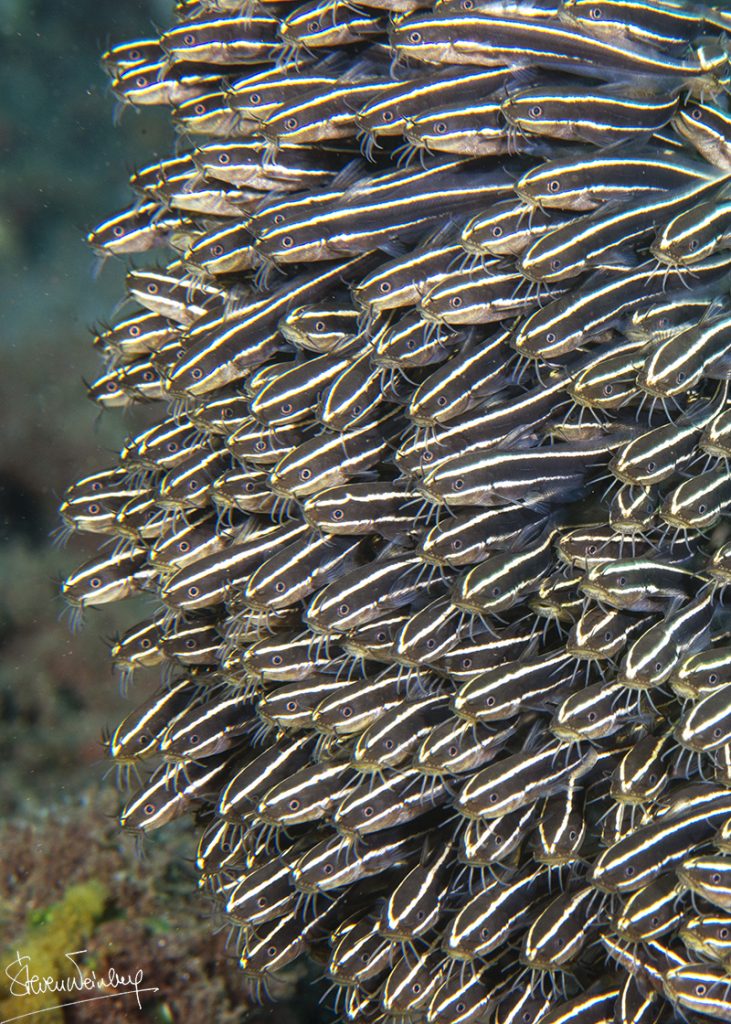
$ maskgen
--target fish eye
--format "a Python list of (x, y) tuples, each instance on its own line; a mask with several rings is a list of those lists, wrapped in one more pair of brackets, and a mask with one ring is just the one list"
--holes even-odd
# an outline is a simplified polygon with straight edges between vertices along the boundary
[(635, 869), (633, 865), (629, 864), (630, 865), (626, 865), (624, 873), (627, 878), (633, 877), (635, 873)]
[(457, 478), (452, 485), (453, 490), (458, 491), (464, 489), (464, 480), (461, 478)]
[(118, 238), (124, 234), (124, 228), (120, 225), (118, 225), (113, 228), (113, 235)]
[(587, 548), (587, 552), (590, 556), (591, 555), (595, 554), (597, 549), (596, 545), (589, 545)]
[(268, 901), (266, 896), (263, 895), (258, 898), (257, 902), (257, 906), (262, 909), (267, 906)]
[(651, 472), (656, 468), (656, 461), (652, 460), (647, 463), (647, 470)]
[(705, 995), (708, 987), (704, 984), (697, 984), (695, 987), (695, 994), (699, 996)]
[(143, 809), (145, 815), (149, 816), (153, 814), (155, 810), (155, 805), (152, 803), (147, 803)]
[(194, 598), (198, 596), (200, 592), (199, 588), (196, 585), (188, 587), (187, 593), (190, 598)]
[(434, 126), (434, 130), (436, 134), (443, 134), (447, 131), (447, 126), (445, 122), (437, 122)]
[(718, 680), (718, 675), (715, 673), (711, 673), (708, 678), (709, 682), (713, 684), (717, 682)]
[(200, 116), (206, 113), (206, 109), (205, 104), (199, 103), (194, 106), (194, 113)]
[(677, 383), (682, 383), (686, 380), (686, 376), (685, 372), (681, 371), (679, 371), (676, 377)]
[(490, 929), (488, 927), (484, 927), (480, 929), (480, 938), (484, 941), (489, 937), (490, 933)]
[(99, 513), (101, 506), (96, 503), (94, 503), (89, 506), (89, 510), (90, 514), (94, 515)]
[(448, 401), (446, 397), (447, 396), (439, 396), (437, 400), (437, 405), (441, 408), (445, 407), (446, 406)]
[(390, 292), (393, 286), (388, 281), (384, 281), (379, 284), (379, 289), (382, 294), (386, 294)]
[(605, 642), (609, 642), (613, 639), (613, 635), (611, 631), (607, 631), (606, 633), (605, 631), (604, 638)]
[(688, 244), (689, 251), (694, 252), (699, 246), (699, 241), (696, 239), (691, 239)]
[(651, 918), (651, 923), (654, 927), (658, 926), (660, 922), (660, 918), (656, 915)]
[(422, 458), (424, 462), (428, 462), (432, 461), (433, 455), (433, 453), (429, 451), (425, 451), (423, 454)]
[[(412, 984), (412, 991), (413, 993), (418, 995), (421, 991), (422, 987), (420, 983), (416, 982)], [(465, 2), (469, 2), (469, 0), (465, 0)]]
[(140, 58), (140, 51), (136, 49), (134, 49), (129, 52), (129, 59), (134, 60), (136, 60)]
[(558, 270), (561, 266), (561, 260), (559, 259), (553, 259), (550, 265), (552, 270)]
[(142, 649), (149, 649), (151, 646), (151, 642), (148, 638), (144, 638), (140, 641), (140, 645)]
[(450, 300), (450, 306), (453, 308), (461, 308), (463, 299), (459, 296), (453, 296)]
[(352, 713), (352, 708), (349, 706), (345, 706), (341, 712), (342, 717), (347, 718), (351, 717)]
[(328, 863), (323, 866), (323, 874), (328, 875), (332, 874), (333, 870), (334, 870), (333, 865)]
[(159, 286), (154, 282), (150, 282), (147, 286), (148, 293), (153, 295), (157, 294), (159, 290)]
[(573, 830), (569, 832), (569, 840), (573, 842), (574, 841), (578, 838), (578, 833), (574, 830)]
[(436, 644), (436, 640), (433, 638), (429, 638), (426, 642), (425, 646), (426, 646), (427, 650), (432, 650), (435, 648)]
[(197, 489), (199, 485), (196, 479), (191, 479), (189, 482), (188, 487), (190, 491), (193, 491)]
[(407, 350), (412, 351), (416, 350), (416, 343), (413, 338), (409, 338), (406, 342), (406, 346)]
[(612, 384), (606, 383), (603, 388), (603, 393), (605, 396), (609, 396), (613, 393), (614, 389)]
[(493, 707), (495, 704), (495, 700), (494, 696), (490, 696), (486, 698), (485, 703), (487, 707)]
[(271, 958), (272, 957), (276, 956), (278, 950), (276, 946), (271, 946), (267, 948), (267, 956)]
[(450, 757), (454, 757), (459, 753), (457, 745), (453, 745), (448, 748), (448, 754)]
[(308, 481), (312, 476), (312, 471), (308, 468), (304, 467), (300, 472), (300, 478), (304, 481)]
[(551, 179), (553, 180), (549, 181), (547, 186), (549, 192), (555, 193), (559, 191), (560, 185), (559, 181), (555, 179)]
[(308, 30), (313, 32), (317, 31), (320, 27), (319, 21), (311, 21), (308, 25)]
[(116, 382), (111, 380), (107, 382), (106, 387), (107, 391), (111, 392), (116, 391)]
[(348, 614), (350, 610), (349, 605), (344, 603), (340, 605), (338, 609), (338, 613), (340, 616), (344, 616)]
[(492, 228), (492, 232), (493, 238), (498, 238), (502, 237), (503, 233), (503, 228), (497, 225)]
[(719, 930), (719, 937), (723, 939), (727, 938), (729, 934), (729, 929), (724, 927)]
[(147, 76), (138, 76), (135, 80), (135, 86), (139, 88), (144, 88), (148, 84), (148, 80)]
[(363, 813), (364, 813), (364, 817), (370, 817), (373, 815), (374, 811), (373, 807), (369, 805), (365, 807)]
[(464, 1012), (466, 1008), (466, 1004), (464, 1002), (460, 1002), (455, 1005), (455, 1009), (458, 1014), (460, 1014)]
[(282, 239), (282, 246), (285, 248), (291, 248), (294, 243), (292, 236), (284, 236)]
[(199, 368), (194, 368), (191, 372), (191, 378), (196, 381), (201, 379), (203, 375), (203, 371)]
[(97, 492), (101, 490), (102, 486), (101, 482), (97, 481), (96, 481), (92, 483), (91, 488), (92, 491)]
[(274, 225), (280, 225), (285, 219), (283, 214), (279, 213), (274, 215), (273, 220)]
[(284, 125), (285, 129), (290, 130), (296, 129), (298, 125), (298, 119), (295, 117), (289, 117), (285, 120)]
[(319, 321), (314, 324), (314, 329), (319, 332), (323, 332), (326, 328), (326, 326), (324, 322), (323, 321)]
[(295, 798), (289, 801), (289, 809), (292, 811), (296, 811), (300, 806), (300, 801)]
[(384, 111), (382, 116), (384, 122), (389, 123), (393, 121), (394, 115), (391, 110)]
[(721, 737), (724, 731), (720, 728), (716, 728), (713, 732), (713, 737), (717, 739)]
[(184, 44), (189, 46), (194, 45), (195, 41), (195, 37), (192, 33), (187, 33), (183, 38)]
[(338, 521), (342, 519), (344, 515), (343, 509), (337, 508), (332, 511), (332, 518)]
[(199, 735), (194, 733), (195, 734), (191, 734), (190, 738), (190, 742), (194, 745), (198, 744), (199, 740)]
[(224, 246), (219, 243), (216, 243), (210, 247), (210, 252), (212, 256), (216, 257), (220, 257), (224, 252)]
[(494, 586), (491, 591), (491, 595), (495, 597), (499, 596), (501, 592), (501, 588), (498, 586)]
[(409, 42), (414, 43), (412, 44), (417, 44), (421, 42), (422, 36), (420, 32), (416, 31), (412, 31), (409, 35)]
[(174, 441), (169, 441), (166, 446), (169, 453), (173, 453), (179, 450), (179, 445)]
[(298, 706), (297, 701), (293, 700), (289, 700), (286, 705), (286, 710), (290, 712), (296, 711)]
[(626, 577), (624, 576), (620, 576), (617, 581), (620, 586), (624, 586), (626, 583)]
[(587, 716), (587, 720), (591, 723), (592, 723), (597, 720), (597, 716), (596, 712), (592, 711), (590, 712), (589, 712)]
[(98, 589), (102, 584), (101, 578), (97, 577), (92, 577), (89, 582), (92, 589)]
[(289, 402), (284, 402), (281, 407), (281, 411), (286, 414), (292, 413), (292, 404)]
[(197, 645), (195, 638), (188, 638), (185, 642), (185, 647), (190, 650), (194, 649)]
[(602, 12), (601, 8), (592, 8), (589, 12), (589, 16), (592, 20), (596, 21), (601, 20), (602, 16)]
[(223, 152), (219, 154), (218, 161), (220, 165), (226, 165), (230, 163), (230, 156), (227, 152)]
[(530, 107), (528, 112), (531, 118), (540, 118), (542, 114), (542, 109), (540, 105), (535, 105)]
[(249, 102), (254, 105), (258, 105), (261, 101), (260, 94), (256, 93), (252, 93), (249, 98)]
[(490, 794), (489, 798), (489, 802), (495, 804), (498, 800), (498, 794), (494, 792)]
[(690, 115), (693, 120), (700, 121), (702, 117), (702, 113), (701, 110), (696, 108), (690, 112)]
[(548, 332), (545, 337), (546, 337), (546, 341), (549, 345), (556, 341), (556, 334), (552, 332)]
[(452, 543), (452, 547), (453, 551), (457, 551), (461, 550), (463, 546), (463, 542), (457, 537)]
[(265, 451), (267, 446), (266, 447), (266, 442), (262, 440), (258, 440), (254, 446), (256, 451)]
[(469, 669), (472, 665), (473, 661), (472, 658), (467, 657), (462, 659), (462, 669)]
[(275, 589), (277, 593), (282, 593), (285, 591), (286, 587), (285, 583), (282, 581), (278, 581), (275, 585)]
[(474, 0), (463, 0), (462, 6), (464, 10), (470, 10), (474, 9)]

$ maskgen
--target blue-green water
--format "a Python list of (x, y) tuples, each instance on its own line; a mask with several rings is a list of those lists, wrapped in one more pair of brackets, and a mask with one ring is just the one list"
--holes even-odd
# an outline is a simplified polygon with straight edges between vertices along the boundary
[(119, 698), (98, 634), (112, 629), (105, 616), (90, 616), (86, 631), (71, 641), (56, 590), (56, 579), (84, 557), (84, 549), (75, 543), (62, 553), (49, 547), (48, 533), (56, 524), (57, 498), (70, 481), (112, 460), (112, 453), (133, 423), (116, 414), (101, 415), (86, 397), (82, 378), (91, 379), (102, 369), (90, 345), (92, 324), (109, 317), (123, 293), (124, 264), (110, 259), (94, 280), (95, 258), (84, 242), (84, 233), (103, 218), (131, 202), (127, 176), (133, 167), (171, 150), (170, 125), (161, 112), (126, 113), (119, 124), (113, 124), (114, 98), (98, 60), (107, 44), (149, 33), (149, 25), (170, 22), (171, 4), (146, 0), (117, 4), (75, 0), (0, 0), (0, 84), (4, 99), (0, 111), (0, 330), (2, 437), (0, 448), (0, 631), (1, 753), (8, 766), (0, 780), (0, 809), (18, 809), (27, 800), (48, 799), (49, 788), (67, 793), (100, 756), (96, 740)]
[[(141, 682), (125, 701), (106, 655), (111, 634), (146, 609), (87, 614), (84, 630), (72, 637), (58, 592), (58, 580), (96, 548), (75, 538), (61, 551), (49, 543), (60, 495), (71, 481), (113, 462), (125, 434), (135, 431), (135, 417), (100, 413), (87, 399), (82, 378), (92, 379), (102, 369), (90, 346), (93, 323), (109, 318), (123, 294), (124, 264), (110, 260), (94, 279), (95, 259), (83, 240), (86, 231), (133, 200), (126, 181), (131, 170), (171, 152), (175, 143), (164, 112), (125, 113), (119, 125), (113, 123), (114, 99), (97, 59), (108, 44), (141, 36), (171, 21), (171, 4), (163, 0), (0, 0), (0, 367), (0, 1016), (56, 1023), (150, 1021), (159, 1024), (236, 1024), (249, 1007), (233, 954), (223, 933), (215, 935), (210, 907), (195, 894), (192, 841), (184, 830), (167, 830), (138, 857), (133, 842), (121, 836), (115, 819), (119, 799), (108, 773), (100, 737), (139, 701)], [(141, 1010), (130, 996), (32, 1014), (25, 995), (8, 994), (8, 973), (14, 960), (50, 945), (58, 957), (82, 948), (83, 973), (143, 972), (144, 984), (158, 990), (143, 997)], [(103, 892), (103, 905), (82, 926), (69, 909), (74, 894), (90, 884)], [(52, 969), (37, 956), (31, 967), (43, 972)], [(255, 1012), (255, 1019), (273, 1019), (268, 1010)]]

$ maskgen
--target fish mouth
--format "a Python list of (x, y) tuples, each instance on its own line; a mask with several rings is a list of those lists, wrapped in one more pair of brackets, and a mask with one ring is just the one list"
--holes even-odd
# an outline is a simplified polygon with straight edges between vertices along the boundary
[(610, 600), (610, 594), (606, 589), (597, 584), (585, 580), (580, 587), (581, 592), (587, 597), (591, 598), (599, 602), (606, 602)]

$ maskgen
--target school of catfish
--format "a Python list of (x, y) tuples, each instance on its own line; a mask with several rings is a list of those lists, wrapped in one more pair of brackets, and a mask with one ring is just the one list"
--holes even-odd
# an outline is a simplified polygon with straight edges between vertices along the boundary
[(133, 173), (129, 206), (90, 232), (89, 243), (104, 257), (154, 253), (127, 273), (128, 304), (94, 339), (105, 368), (88, 393), (103, 408), (160, 410), (155, 423), (129, 437), (113, 466), (82, 477), (63, 497), (62, 534), (98, 534), (99, 551), (62, 584), (75, 618), (104, 603), (147, 594), (150, 616), (116, 640), (110, 655), (139, 702), (106, 741), (126, 796), (120, 825), (140, 836), (188, 814), (201, 835), (196, 866), (250, 984), (265, 999), (306, 955), (325, 990), (323, 1014), (343, 1021), (430, 1024), (659, 1024), (680, 1019), (731, 1021), (731, 608), (724, 591), (731, 578), (731, 76), (731, 8), (670, 0), (316, 0), (303, 4), (255, 0), (182, 0), (172, 29), (113, 47), (101, 58), (120, 107), (166, 108), (181, 139), (175, 154)]

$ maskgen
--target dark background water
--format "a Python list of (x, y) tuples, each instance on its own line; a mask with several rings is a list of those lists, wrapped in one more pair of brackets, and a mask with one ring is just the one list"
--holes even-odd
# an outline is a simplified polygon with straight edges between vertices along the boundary
[(8, 765), (0, 777), (0, 810), (18, 810), (27, 800), (48, 800), (53, 791), (73, 791), (77, 771), (82, 772), (99, 758), (98, 738), (101, 726), (120, 699), (98, 634), (111, 632), (116, 616), (90, 613), (84, 632), (71, 639), (67, 621), (58, 621), (63, 605), (57, 594), (57, 580), (85, 555), (83, 545), (73, 541), (66, 551), (54, 550), (49, 543), (59, 496), (70, 481), (111, 462), (122, 438), (135, 424), (116, 412), (101, 415), (86, 397), (82, 378), (93, 379), (102, 369), (90, 345), (92, 324), (109, 317), (123, 294), (124, 264), (110, 259), (94, 279), (95, 258), (84, 242), (84, 233), (101, 219), (130, 204), (127, 176), (132, 168), (170, 152), (173, 144), (169, 123), (161, 111), (127, 112), (118, 125), (113, 124), (114, 98), (97, 60), (109, 43), (148, 34), (152, 23), (170, 23), (172, 5), (164, 0), (135, 0), (121, 4), (91, 0), (0, 0), (0, 147), (3, 155), (0, 170), (0, 411), (2, 426), (0, 453), (0, 667), (1, 710), (0, 755)]
[[(6, 968), (18, 951), (33, 957), (34, 969), (55, 974), (66, 950), (86, 949), (89, 969), (144, 972), (144, 981), (159, 991), (146, 997), (141, 1011), (130, 998), (82, 1004), (42, 1015), (45, 1024), (132, 1021), (190, 1024), (231, 1024), (252, 1015), (235, 958), (206, 901), (197, 896), (191, 835), (183, 828), (162, 829), (140, 857), (115, 823), (120, 798), (108, 773), (101, 741), (102, 728), (116, 724), (154, 683), (136, 682), (125, 700), (107, 658), (112, 633), (150, 613), (144, 608), (88, 612), (83, 630), (72, 636), (58, 591), (59, 580), (97, 547), (76, 537), (62, 550), (50, 544), (60, 496), (69, 482), (113, 463), (124, 437), (140, 426), (116, 410), (101, 415), (87, 398), (82, 379), (92, 380), (102, 369), (91, 347), (93, 323), (109, 319), (124, 293), (124, 263), (110, 259), (94, 278), (95, 259), (83, 240), (86, 231), (133, 201), (126, 181), (131, 170), (174, 152), (175, 142), (165, 111), (126, 112), (119, 124), (113, 124), (114, 98), (97, 60), (109, 44), (148, 35), (153, 23), (161, 28), (172, 22), (172, 3), (165, 0), (0, 0), (0, 425), (0, 1020), (31, 1010), (27, 1000), (8, 996)], [(254, 1010), (254, 1019), (291, 1020), (287, 1008)]]

